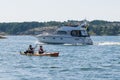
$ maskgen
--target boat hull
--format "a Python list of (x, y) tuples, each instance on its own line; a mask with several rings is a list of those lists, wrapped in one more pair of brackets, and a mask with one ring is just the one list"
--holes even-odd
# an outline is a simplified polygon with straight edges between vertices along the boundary
[(81, 44), (88, 45), (92, 45), (93, 43), (90, 37), (70, 37), (56, 36), (37, 36), (38, 40), (43, 43), (52, 44)]
[(59, 55), (59, 53), (57, 52), (49, 53), (45, 53), (41, 54), (37, 53), (32, 54), (30, 53), (25, 54), (24, 52), (20, 52), (21, 55), (32, 56), (45, 56), (58, 57)]

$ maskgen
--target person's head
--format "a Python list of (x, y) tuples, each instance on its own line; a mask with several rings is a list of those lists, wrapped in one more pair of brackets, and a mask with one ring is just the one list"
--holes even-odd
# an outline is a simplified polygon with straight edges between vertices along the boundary
[(29, 45), (29, 47), (32, 47), (32, 45)]
[(39, 47), (42, 48), (42, 46)]

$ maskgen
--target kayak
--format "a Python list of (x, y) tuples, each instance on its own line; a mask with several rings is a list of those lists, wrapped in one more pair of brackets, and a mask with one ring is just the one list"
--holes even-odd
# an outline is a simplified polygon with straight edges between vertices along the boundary
[(41, 54), (37, 53), (32, 54), (30, 53), (25, 54), (24, 52), (20, 52), (21, 55), (32, 56), (45, 56), (58, 57), (59, 56), (59, 52), (46, 53)]
[(5, 39), (6, 37), (5, 36), (1, 36), (0, 34), (0, 39)]

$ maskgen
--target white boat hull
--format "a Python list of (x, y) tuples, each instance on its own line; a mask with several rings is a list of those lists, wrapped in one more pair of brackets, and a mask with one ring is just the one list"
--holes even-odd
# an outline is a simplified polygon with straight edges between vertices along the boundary
[(38, 40), (43, 43), (54, 44), (77, 44), (88, 45), (92, 45), (93, 43), (90, 37), (72, 37), (58, 36), (54, 36), (50, 35), (52, 36), (37, 36)]

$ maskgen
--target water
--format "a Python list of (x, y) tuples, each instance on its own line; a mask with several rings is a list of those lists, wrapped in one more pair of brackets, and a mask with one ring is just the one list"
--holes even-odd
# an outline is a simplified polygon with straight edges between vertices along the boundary
[(0, 56), (0, 80), (119, 80), (120, 78), (120, 36), (93, 36), (92, 39), (94, 43), (94, 45), (87, 45), (83, 46), (77, 45), (79, 46), (71, 45), (49, 45), (43, 44), (44, 49), (49, 52), (58, 51), (60, 52), (60, 56), (58, 57), (50, 57), (46, 56), (42, 57), (38, 56), (37, 57), (33, 56), (27, 56), (21, 55), (20, 56), (19, 51), (25, 51), (30, 43), (31, 44), (34, 46), (37, 44), (38, 44), (38, 42), (36, 38), (31, 36), (7, 36), (7, 39), (0, 39), (0, 51), (1, 49)]

